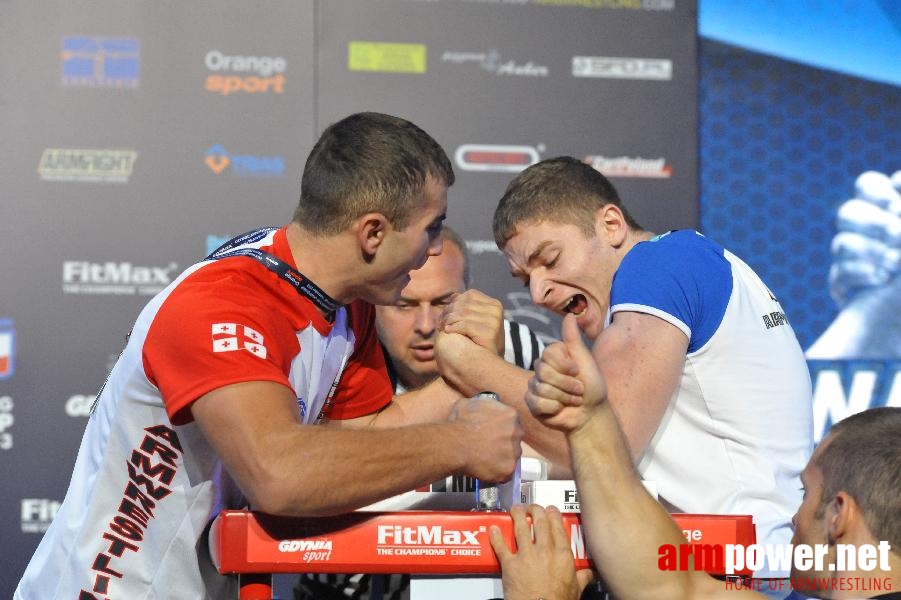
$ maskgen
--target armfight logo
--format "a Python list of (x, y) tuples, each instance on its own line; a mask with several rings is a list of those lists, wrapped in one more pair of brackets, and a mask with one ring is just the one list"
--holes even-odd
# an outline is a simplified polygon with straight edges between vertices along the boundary
[(135, 150), (113, 149), (71, 149), (49, 148), (44, 150), (38, 166), (38, 173), (43, 181), (103, 183), (128, 183), (138, 154)]
[(135, 88), (139, 85), (140, 43), (137, 37), (113, 37), (69, 36), (63, 38), (61, 55), (62, 85), (66, 86)]

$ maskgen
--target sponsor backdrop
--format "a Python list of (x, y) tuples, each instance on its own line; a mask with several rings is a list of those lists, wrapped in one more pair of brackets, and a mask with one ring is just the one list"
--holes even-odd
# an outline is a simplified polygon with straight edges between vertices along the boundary
[(476, 284), (504, 301), (511, 314), (546, 336), (556, 335), (558, 321), (531, 306), (491, 241), (490, 216), (508, 181), (524, 167), (546, 157), (568, 154), (583, 158), (613, 178), (639, 218), (651, 228), (697, 227), (697, 6), (693, 0), (562, 2), (558, 0), (472, 1), (360, 0), (174, 3), (0, 0), (0, 182), (0, 233), (4, 250), (0, 255), (0, 529), (0, 597), (9, 597), (26, 563), (62, 500), (91, 404), (141, 307), (181, 271), (229, 237), (259, 226), (285, 224), (294, 210), (304, 159), (324, 126), (352, 112), (371, 109), (406, 117), (430, 131), (453, 159), (459, 182), (451, 189), (449, 219), (472, 245)]
[[(834, 422), (872, 406), (901, 406), (901, 279), (898, 275), (901, 244), (901, 203), (885, 179), (882, 187), (859, 175), (871, 170), (890, 176), (901, 168), (901, 4), (893, 0), (859, 0), (855, 2), (797, 2), (793, 0), (702, 0), (699, 6), (701, 231), (735, 251), (764, 277), (781, 302), (808, 356), (814, 388), (814, 437), (818, 441)], [(861, 264), (850, 263), (851, 249), (869, 249)], [(901, 178), (894, 185), (901, 191)]]
[[(897, 251), (872, 258), (890, 273), (884, 286), (858, 290), (839, 305), (829, 295), (837, 210), (855, 194), (855, 179), (867, 169), (889, 174), (901, 168), (900, 12), (891, 0), (833, 3), (667, 0), (323, 0), (173, 4), (0, 0), (0, 240), (0, 478), (1, 596), (7, 598), (64, 494), (90, 405), (140, 308), (178, 273), (234, 234), (263, 225), (283, 225), (293, 212), (305, 157), (322, 128), (353, 111), (378, 110), (409, 118), (432, 133), (452, 157), (459, 181), (451, 190), (449, 220), (470, 243), (476, 285), (503, 300), (509, 314), (549, 338), (556, 334), (559, 319), (533, 307), (491, 241), (490, 216), (509, 179), (528, 164), (563, 153), (580, 157), (611, 178), (642, 225), (654, 231), (693, 226), (735, 251), (761, 273), (779, 297), (805, 348), (826, 337), (846, 316), (864, 313), (899, 340)], [(868, 336), (860, 330), (829, 339), (829, 352), (811, 353), (817, 439), (834, 421), (869, 406), (901, 403), (901, 348), (842, 348), (842, 340)], [(860, 225), (857, 230), (898, 248), (894, 226)]]

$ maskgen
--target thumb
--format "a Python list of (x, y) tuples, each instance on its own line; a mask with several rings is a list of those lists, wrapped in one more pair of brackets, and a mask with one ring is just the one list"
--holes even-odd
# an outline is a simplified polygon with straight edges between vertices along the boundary
[(567, 351), (577, 370), (577, 376), (585, 386), (583, 397), (593, 399), (590, 403), (603, 402), (606, 398), (607, 391), (605, 382), (596, 363), (591, 351), (586, 345), (579, 330), (575, 316), (568, 314), (563, 318), (561, 337)]
[(577, 584), (580, 590), (584, 592), (585, 588), (596, 579), (595, 573), (590, 569), (579, 569), (576, 573)]
[(584, 359), (593, 360), (591, 353), (583, 340), (575, 315), (568, 314), (564, 317), (562, 325), (561, 338), (570, 354), (572, 358), (581, 365)]

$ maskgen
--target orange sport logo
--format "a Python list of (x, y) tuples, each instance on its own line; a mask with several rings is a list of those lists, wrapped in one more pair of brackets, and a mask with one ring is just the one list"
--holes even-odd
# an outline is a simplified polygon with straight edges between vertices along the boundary
[(284, 93), (286, 78), (284, 73), (286, 69), (286, 61), (284, 57), (228, 55), (218, 50), (211, 50), (206, 54), (204, 61), (206, 68), (213, 73), (206, 78), (205, 87), (207, 91), (225, 96), (236, 94)]

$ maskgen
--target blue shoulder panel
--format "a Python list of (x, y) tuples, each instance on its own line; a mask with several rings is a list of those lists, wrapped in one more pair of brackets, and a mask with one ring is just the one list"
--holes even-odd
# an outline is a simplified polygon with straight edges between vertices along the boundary
[(625, 256), (613, 279), (610, 305), (615, 311), (617, 306), (628, 305), (639, 312), (644, 306), (652, 313), (665, 313), (684, 325), (689, 335), (688, 353), (695, 352), (706, 344), (718, 329), (724, 316), (733, 288), (731, 265), (725, 257), (722, 247), (693, 230), (680, 230), (667, 233), (638, 244)]

